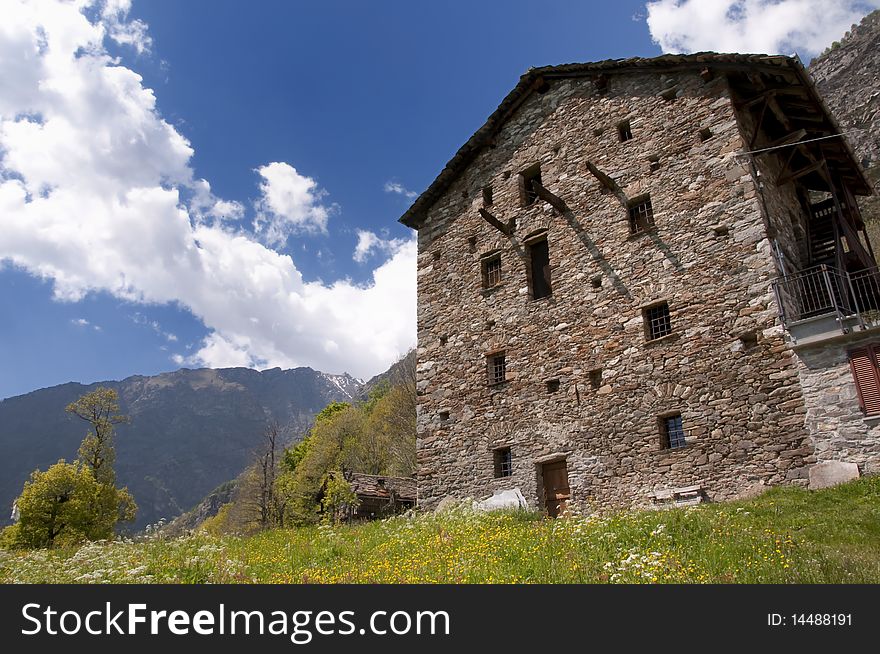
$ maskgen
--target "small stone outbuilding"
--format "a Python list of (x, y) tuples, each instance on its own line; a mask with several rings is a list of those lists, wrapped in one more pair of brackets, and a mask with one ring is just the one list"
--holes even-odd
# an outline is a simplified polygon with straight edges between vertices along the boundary
[(409, 477), (398, 477), (368, 474), (345, 471), (344, 473), (334, 472), (330, 476), (342, 474), (358, 500), (356, 506), (344, 509), (344, 514), (338, 517), (345, 520), (369, 520), (382, 518), (401, 513), (415, 506), (416, 502), (416, 479)]

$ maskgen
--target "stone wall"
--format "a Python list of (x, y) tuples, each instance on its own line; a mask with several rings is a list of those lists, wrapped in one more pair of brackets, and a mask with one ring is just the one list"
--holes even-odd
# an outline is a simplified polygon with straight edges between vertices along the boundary
[(806, 423), (818, 462), (833, 461), (844, 461), (858, 464), (862, 473), (880, 473), (880, 417), (866, 417), (860, 410), (857, 391), (848, 359), (848, 351), (862, 345), (880, 343), (880, 333), (875, 329), (872, 333), (854, 334), (835, 342), (813, 347), (806, 346), (797, 350), (800, 379), (807, 408)]
[[(815, 460), (804, 425), (805, 409), (794, 361), (778, 325), (769, 283), (776, 274), (759, 200), (747, 168), (733, 155), (744, 148), (724, 77), (705, 83), (695, 72), (673, 77), (637, 73), (611, 75), (604, 95), (587, 80), (557, 80), (545, 94), (533, 93), (501, 129), (494, 148), (486, 148), (431, 209), (419, 234), (418, 473), (420, 505), (428, 509), (445, 496), (484, 498), (496, 490), (518, 486), (531, 506), (542, 507), (540, 462), (565, 456), (574, 504), (586, 509), (646, 504), (655, 490), (698, 485), (713, 499), (732, 498), (756, 483), (804, 482), (806, 465)], [(650, 192), (656, 229), (632, 237), (625, 207), (586, 170), (587, 160), (612, 177), (630, 199)], [(552, 297), (530, 300), (525, 240), (546, 229), (552, 273)], [(543, 201), (523, 208), (516, 174), (540, 162), (543, 185), (566, 202), (571, 211), (562, 216)], [(647, 342), (641, 309), (660, 300), (670, 304), (672, 335)], [(658, 416), (680, 411), (689, 443), (682, 449), (661, 449)], [(479, 217), (483, 187), (492, 186), (492, 212), (500, 221), (517, 218), (515, 235), (507, 237)], [(498, 251), (502, 259), (502, 284), (483, 290), (480, 256)], [(507, 383), (488, 386), (486, 354), (500, 349), (506, 353)], [(492, 450), (511, 447), (513, 476), (495, 479)], [(621, 143), (616, 125), (629, 119), (634, 138)], [(678, 85), (674, 99), (664, 99), (660, 91)]]

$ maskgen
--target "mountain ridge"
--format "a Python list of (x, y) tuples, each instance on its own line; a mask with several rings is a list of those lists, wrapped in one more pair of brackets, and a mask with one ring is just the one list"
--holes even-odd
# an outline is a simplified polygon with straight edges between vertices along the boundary
[(139, 506), (138, 520), (131, 527), (137, 530), (162, 518), (170, 519), (193, 507), (217, 486), (237, 476), (249, 462), (269, 421), (275, 421), (287, 427), (295, 441), (310, 425), (314, 415), (332, 401), (356, 401), (364, 383), (348, 374), (334, 375), (303, 367), (284, 370), (277, 368), (260, 371), (247, 368), (184, 368), (152, 376), (138, 375), (90, 383), (69, 382), (0, 400), (0, 438), (5, 454), (0, 460), (0, 524), (8, 524), (12, 502), (33, 470), (44, 469), (61, 458), (73, 460), (87, 427), (64, 411), (67, 404), (101, 385), (118, 391), (122, 414), (131, 416), (131, 423), (118, 425), (116, 438), (118, 483), (128, 486)]

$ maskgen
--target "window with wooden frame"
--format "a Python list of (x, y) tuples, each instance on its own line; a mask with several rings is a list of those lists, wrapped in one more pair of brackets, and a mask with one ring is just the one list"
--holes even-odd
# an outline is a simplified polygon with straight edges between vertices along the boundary
[(665, 449), (676, 449), (686, 446), (686, 438), (681, 415), (680, 413), (664, 415), (659, 418), (661, 437), (661, 446)]
[(542, 185), (540, 164), (536, 163), (525, 170), (519, 175), (521, 202), (522, 206), (531, 206), (538, 198), (537, 192), (535, 191), (533, 183), (536, 182)]
[(633, 199), (628, 204), (628, 209), (629, 225), (631, 234), (638, 234), (649, 230), (655, 225), (652, 205), (649, 194)]
[(491, 387), (506, 382), (506, 356), (504, 352), (498, 352), (487, 356), (487, 363), (488, 383)]
[(549, 246), (546, 237), (529, 242), (526, 244), (529, 261), (529, 278), (530, 296), (534, 301), (552, 295), (551, 278), (551, 270), (549, 258)]
[(501, 283), (502, 279), (501, 255), (498, 253), (483, 258), (481, 264), (483, 288), (486, 289), (492, 288)]
[(662, 302), (643, 309), (643, 317), (645, 325), (645, 335), (647, 340), (656, 340), (672, 333), (669, 307), (667, 302)]
[(880, 416), (880, 366), (878, 366), (878, 352), (880, 352), (880, 345), (870, 345), (865, 347), (853, 350), (848, 353), (851, 369), (856, 386), (861, 410), (866, 416)]
[(512, 456), (510, 447), (504, 447), (493, 450), (494, 478), (500, 478), (512, 476)]

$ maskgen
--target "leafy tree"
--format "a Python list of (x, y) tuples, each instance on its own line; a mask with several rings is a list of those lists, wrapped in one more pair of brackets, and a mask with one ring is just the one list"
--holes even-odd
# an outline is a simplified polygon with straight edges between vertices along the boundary
[(96, 479), (102, 483), (115, 484), (115, 476), (113, 466), (115, 459), (115, 450), (113, 441), (116, 424), (127, 422), (129, 417), (119, 414), (118, 394), (114, 389), (100, 387), (84, 395), (66, 407), (66, 411), (78, 417), (89, 424), (91, 428), (81, 443), (78, 454), (80, 460), (90, 467)]
[(65, 409), (90, 424), (91, 428), (80, 445), (76, 463), (68, 463), (62, 459), (45, 471), (34, 471), (16, 502), (20, 520), (4, 533), (3, 541), (22, 547), (46, 547), (112, 537), (117, 522), (134, 520), (138, 508), (127, 488), (116, 488), (114, 471), (115, 451), (113, 444), (114, 425), (127, 421), (127, 417), (119, 414), (118, 395), (114, 390), (101, 387), (82, 396)]
[(115, 519), (108, 520), (107, 502), (114, 502), (105, 486), (97, 482), (90, 470), (79, 462), (67, 464), (63, 459), (45, 471), (34, 471), (16, 502), (21, 517), (15, 526), (12, 539), (15, 545), (22, 547), (49, 547), (77, 543), (82, 541), (108, 538), (112, 536)]
[(350, 517), (359, 504), (357, 496), (342, 474), (332, 473), (326, 476), (323, 487), (324, 493), (321, 503), (325, 517), (335, 523)]

